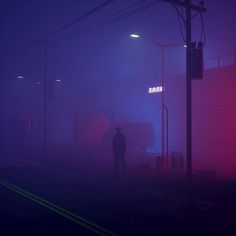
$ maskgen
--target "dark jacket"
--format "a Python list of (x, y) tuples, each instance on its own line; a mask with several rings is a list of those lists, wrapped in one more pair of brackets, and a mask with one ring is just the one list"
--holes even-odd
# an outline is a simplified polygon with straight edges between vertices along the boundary
[(126, 139), (124, 134), (120, 133), (116, 133), (113, 138), (113, 150), (114, 154), (124, 154), (126, 151)]

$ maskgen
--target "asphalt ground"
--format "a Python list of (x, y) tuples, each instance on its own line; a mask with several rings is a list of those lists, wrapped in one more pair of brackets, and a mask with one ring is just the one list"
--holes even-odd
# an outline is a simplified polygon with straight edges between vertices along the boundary
[(184, 179), (180, 177), (169, 177), (137, 171), (130, 173), (115, 175), (109, 169), (98, 167), (90, 167), (94, 165), (86, 165), (77, 161), (35, 161), (16, 159), (8, 160), (0, 160), (0, 206), (1, 210), (0, 217), (0, 231), (1, 235), (100, 235), (148, 236), (157, 235), (236, 235), (236, 221), (235, 200), (236, 194), (234, 182), (224, 182), (216, 180), (194, 182), (191, 188), (191, 195), (189, 199), (189, 190)]

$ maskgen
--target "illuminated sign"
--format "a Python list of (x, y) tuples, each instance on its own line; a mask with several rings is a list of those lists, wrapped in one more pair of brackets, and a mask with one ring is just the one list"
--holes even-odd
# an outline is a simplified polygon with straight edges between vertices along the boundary
[(155, 87), (150, 87), (148, 91), (148, 93), (158, 93), (163, 92), (163, 87), (162, 86), (159, 86)]

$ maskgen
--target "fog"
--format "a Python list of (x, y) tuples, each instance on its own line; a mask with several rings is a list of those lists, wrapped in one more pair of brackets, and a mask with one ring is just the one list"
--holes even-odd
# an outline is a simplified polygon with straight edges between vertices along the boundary
[[(127, 138), (127, 161), (129, 168), (138, 168), (141, 163), (148, 163), (151, 169), (155, 167), (155, 158), (162, 153), (162, 136), (161, 127), (165, 124), (165, 156), (168, 156), (170, 166), (172, 153), (179, 152), (183, 158), (184, 168), (186, 157), (186, 123), (185, 50), (180, 27), (176, 11), (171, 4), (163, 2), (138, 14), (127, 17), (106, 25), (100, 25), (103, 19), (137, 2), (132, 0), (115, 2), (105, 7), (72, 25), (56, 33), (53, 32), (103, 2), (98, 0), (64, 1), (31, 1), (27, 0), (17, 1), (2, 1), (0, 29), (1, 35), (1, 66), (1, 148), (2, 156), (20, 155), (32, 158), (36, 155), (43, 155), (45, 148), (44, 142), (46, 134), (47, 157), (62, 158), (67, 155), (77, 158), (97, 160), (111, 167), (113, 161), (112, 146), (112, 138), (117, 126), (121, 127)], [(207, 12), (203, 14), (205, 38), (204, 57), (205, 64), (204, 79), (192, 82), (193, 116), (193, 172), (201, 170), (213, 170), (221, 176), (236, 176), (236, 127), (235, 123), (236, 113), (235, 72), (236, 34), (235, 27), (236, 19), (233, 0), (227, 2), (208, 0), (206, 4)], [(147, 90), (151, 87), (161, 86), (161, 48), (149, 42), (146, 38), (166, 44), (176, 44), (180, 45), (165, 49), (165, 101), (169, 112), (163, 125), (161, 117), (161, 93), (149, 94)], [(192, 40), (197, 42), (203, 40), (203, 25), (201, 25), (201, 18), (198, 14), (193, 21)], [(47, 81), (47, 126), (45, 135), (45, 77)], [(132, 32), (145, 36), (138, 39), (129, 37)], [(45, 44), (48, 52), (45, 64), (44, 49)], [(47, 43), (42, 40), (48, 34)], [(166, 131), (168, 121), (168, 138)]]

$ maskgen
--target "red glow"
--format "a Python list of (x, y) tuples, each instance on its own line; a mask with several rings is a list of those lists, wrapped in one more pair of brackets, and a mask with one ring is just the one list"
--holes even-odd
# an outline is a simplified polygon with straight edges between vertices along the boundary
[(88, 120), (85, 126), (84, 137), (83, 143), (89, 145), (96, 145), (100, 143), (104, 135), (108, 129), (110, 127), (111, 123), (105, 115), (101, 113), (99, 113), (92, 117)]
[(193, 140), (194, 144), (193, 146), (194, 160), (193, 165), (195, 169), (201, 169), (199, 170), (210, 169), (214, 170), (221, 175), (235, 175), (236, 165), (235, 157), (236, 153), (235, 145), (236, 141), (236, 125), (235, 121), (236, 117), (235, 100), (236, 100), (235, 93), (235, 88), (236, 66), (227, 66), (206, 70), (205, 73), (205, 78), (201, 81), (193, 81)]

